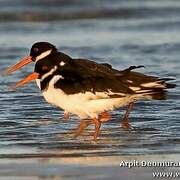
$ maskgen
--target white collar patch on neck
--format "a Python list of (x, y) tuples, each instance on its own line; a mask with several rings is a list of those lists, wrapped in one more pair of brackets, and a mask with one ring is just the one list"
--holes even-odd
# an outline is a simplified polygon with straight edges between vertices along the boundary
[(50, 54), (52, 50), (48, 50), (42, 53), (38, 56), (37, 56), (35, 61), (37, 62), (38, 61), (44, 58)]

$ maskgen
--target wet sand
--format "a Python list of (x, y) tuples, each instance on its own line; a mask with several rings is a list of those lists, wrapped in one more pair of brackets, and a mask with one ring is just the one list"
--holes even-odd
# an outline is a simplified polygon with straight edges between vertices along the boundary
[(0, 164), (0, 179), (4, 180), (8, 180), (15, 179), (19, 180), (24, 179), (22, 180), (51, 179), (78, 179), (82, 180), (87, 179), (125, 179), (132, 180), (130, 179), (139, 180), (149, 180), (153, 179), (152, 174), (154, 172), (176, 172), (180, 171), (180, 167), (130, 167), (132, 168), (124, 167), (120, 167), (119, 165), (121, 161), (132, 162), (136, 161), (140, 162), (144, 161), (159, 162), (177, 162), (180, 157), (180, 155), (172, 154), (170, 155), (151, 155), (129, 156), (118, 156), (96, 157), (83, 157), (47, 158), (23, 158), (1, 159)]

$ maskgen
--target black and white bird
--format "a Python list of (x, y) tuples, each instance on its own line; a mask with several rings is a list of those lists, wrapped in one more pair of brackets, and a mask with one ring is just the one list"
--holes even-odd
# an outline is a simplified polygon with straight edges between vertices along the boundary
[(80, 118), (83, 119), (77, 131), (77, 135), (81, 134), (86, 127), (91, 124), (95, 125), (94, 139), (96, 140), (100, 130), (101, 122), (110, 120), (110, 116), (108, 111), (127, 105), (128, 107), (122, 122), (122, 126), (125, 128), (130, 128), (129, 117), (130, 110), (132, 109), (134, 101), (141, 99), (155, 99), (162, 100), (166, 99), (166, 93), (165, 89), (169, 88), (173, 88), (177, 85), (168, 83), (166, 82), (172, 79), (164, 78), (165, 79), (152, 76), (148, 76), (138, 72), (132, 71), (137, 68), (144, 67), (142, 66), (133, 66), (121, 71), (115, 69), (109, 64), (103, 63), (99, 63), (86, 59), (74, 59), (67, 55), (57, 50), (55, 46), (47, 42), (37, 42), (32, 47), (29, 55), (13, 66), (7, 69), (3, 74), (9, 74), (32, 62), (35, 62), (34, 72), (22, 80), (17, 83), (14, 87), (22, 86), (30, 81), (35, 80), (44, 97), (47, 102), (56, 106), (68, 112), (75, 114)]

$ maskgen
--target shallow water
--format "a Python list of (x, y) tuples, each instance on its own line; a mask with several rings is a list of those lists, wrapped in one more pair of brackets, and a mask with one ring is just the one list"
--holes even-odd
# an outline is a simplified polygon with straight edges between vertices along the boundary
[[(1, 76), (0, 97), (1, 102), (0, 111), (0, 158), (27, 157), (63, 157), (94, 156), (134, 155), (164, 154), (179, 153), (180, 149), (180, 124), (179, 120), (180, 114), (180, 88), (170, 89), (168, 93), (168, 100), (162, 101), (138, 101), (131, 115), (131, 121), (134, 129), (130, 131), (126, 131), (120, 128), (120, 121), (124, 112), (124, 108), (111, 112), (112, 116), (112, 120), (103, 124), (102, 131), (96, 144), (92, 140), (93, 127), (89, 128), (83, 135), (76, 138), (74, 136), (74, 129), (79, 125), (79, 119), (72, 114), (67, 122), (63, 120), (63, 111), (48, 104), (44, 100), (35, 83), (31, 83), (15, 91), (10, 90), (9, 86), (20, 80), (33, 70), (33, 65), (29, 65), (18, 72), (6, 77)], [(74, 57), (90, 58), (98, 62), (106, 62), (111, 64), (116, 68), (121, 69), (129, 67), (131, 65), (144, 65), (147, 67), (138, 71), (153, 75), (157, 75), (161, 77), (169, 77), (176, 78), (176, 83), (179, 84), (180, 72), (180, 34), (179, 30), (180, 26), (180, 3), (176, 1), (167, 1), (162, 5), (159, 0), (156, 3), (152, 1), (142, 4), (142, 1), (128, 1), (122, 5), (123, 1), (119, 4), (116, 0), (114, 5), (107, 7), (112, 10), (119, 7), (129, 9), (128, 14), (132, 8), (132, 16), (124, 18), (121, 15), (115, 16), (102, 17), (98, 15), (95, 19), (73, 18), (69, 20), (53, 21), (36, 22), (32, 19), (27, 22), (17, 18), (6, 21), (0, 23), (0, 33), (1, 37), (0, 46), (0, 71), (15, 63), (22, 57), (28, 54), (32, 44), (37, 41), (49, 41), (56, 45), (58, 49)], [(13, 13), (17, 7), (21, 12), (21, 6), (30, 7), (30, 5), (20, 3), (15, 6), (10, 6), (6, 8), (6, 0), (3, 7)], [(140, 3), (145, 15), (135, 13)], [(75, 4), (72, 8), (64, 6), (71, 14), (73, 8), (84, 6)], [(109, 1), (104, 1), (104, 6), (98, 6), (105, 11)], [(177, 10), (171, 14), (167, 14), (168, 8)], [(87, 4), (83, 7), (89, 7), (89, 13), (92, 7)], [(34, 10), (38, 11), (40, 4)], [(150, 11), (145, 11), (147, 7)], [(156, 11), (159, 7), (160, 11)], [(156, 14), (151, 12), (159, 12)]]

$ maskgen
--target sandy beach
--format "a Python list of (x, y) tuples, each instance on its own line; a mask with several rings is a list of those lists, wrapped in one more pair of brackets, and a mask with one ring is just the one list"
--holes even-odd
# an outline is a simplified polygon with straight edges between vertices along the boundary
[(1, 159), (0, 166), (0, 179), (5, 180), (9, 180), (13, 179), (20, 180), (25, 180), (54, 179), (52, 180), (61, 179), (66, 179), (70, 180), (77, 179), (83, 180), (84, 179), (105, 179), (138, 180), (153, 180), (153, 172), (180, 172), (180, 167), (134, 167), (120, 167), (120, 162), (132, 162), (136, 161), (140, 163), (143, 161), (150, 162), (178, 162), (180, 156), (175, 154), (170, 155), (155, 155), (133, 156), (118, 156), (96, 157), (67, 157), (63, 158), (59, 157), (51, 158), (37, 158), (5, 159)]

